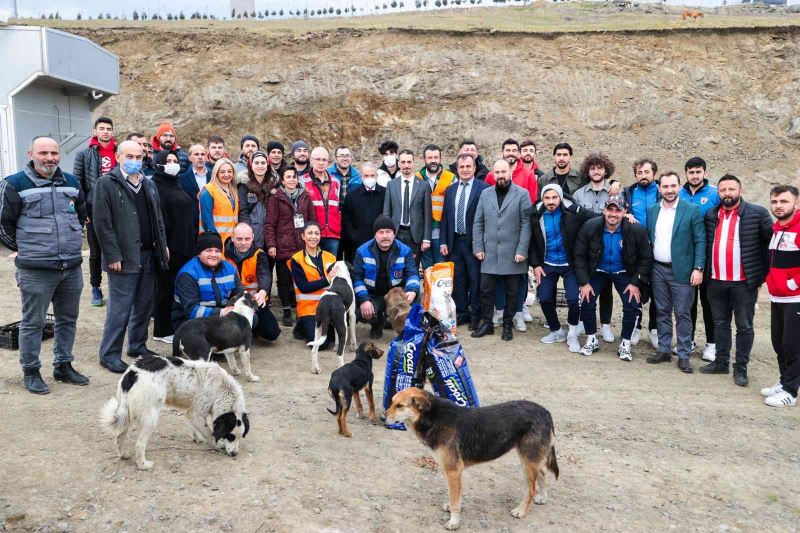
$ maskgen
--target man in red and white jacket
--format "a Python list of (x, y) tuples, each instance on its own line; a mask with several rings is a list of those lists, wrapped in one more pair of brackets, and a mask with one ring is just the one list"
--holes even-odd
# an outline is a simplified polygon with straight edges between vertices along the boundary
[(329, 160), (329, 152), (323, 147), (315, 147), (310, 154), (310, 160), (311, 172), (300, 176), (303, 188), (308, 192), (317, 221), (321, 226), (321, 238), (320, 247), (324, 250), (336, 256), (338, 252), (342, 227), (341, 214), (339, 206), (341, 186), (340, 182), (327, 171)]
[(775, 385), (761, 390), (767, 405), (775, 407), (795, 406), (800, 385), (800, 214), (797, 188), (793, 186), (775, 186), (770, 193), (770, 210), (777, 220), (773, 227), (773, 236), (769, 245), (770, 255), (770, 268), (767, 280), (771, 301), (771, 335), (773, 348), (776, 352), (781, 379)]

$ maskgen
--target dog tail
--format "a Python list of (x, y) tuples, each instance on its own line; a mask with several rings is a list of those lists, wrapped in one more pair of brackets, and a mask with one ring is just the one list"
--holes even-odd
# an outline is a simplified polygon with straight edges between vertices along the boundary
[(333, 411), (328, 408), (326, 408), (328, 412), (335, 416), (338, 415), (341, 410), (341, 405), (339, 397), (338, 390), (335, 394), (331, 389), (329, 389), (329, 393), (330, 393), (335, 403), (336, 409), (337, 410)]
[(329, 314), (324, 314), (320, 319), (319, 325), (317, 325), (317, 329), (321, 330), (321, 336), (316, 342), (314, 341), (307, 343), (307, 346), (312, 347), (318, 347), (323, 345), (327, 339), (327, 334), (330, 323), (330, 318)]
[(119, 402), (117, 398), (110, 398), (102, 408), (100, 416), (100, 426), (103, 431), (110, 434), (114, 434), (129, 423), (129, 415), (126, 402)]
[(559, 469), (556, 456), (556, 451), (554, 445), (552, 445), (547, 459), (547, 467), (554, 475), (557, 480), (559, 476)]

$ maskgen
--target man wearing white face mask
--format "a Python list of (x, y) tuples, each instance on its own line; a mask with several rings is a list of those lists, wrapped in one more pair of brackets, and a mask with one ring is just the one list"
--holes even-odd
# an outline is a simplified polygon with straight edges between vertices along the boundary
[(343, 234), (348, 235), (352, 243), (352, 256), (344, 258), (352, 262), (357, 248), (374, 237), (372, 231), (372, 225), (379, 215), (382, 214), (386, 189), (377, 183), (378, 169), (374, 163), (366, 163), (362, 166), (361, 175), (362, 184), (350, 191), (343, 204), (342, 211)]
[(385, 188), (390, 181), (399, 175), (400, 171), (397, 158), (399, 146), (395, 141), (388, 140), (381, 143), (378, 150), (382, 157), (382, 162), (378, 169), (377, 178), (377, 184)]

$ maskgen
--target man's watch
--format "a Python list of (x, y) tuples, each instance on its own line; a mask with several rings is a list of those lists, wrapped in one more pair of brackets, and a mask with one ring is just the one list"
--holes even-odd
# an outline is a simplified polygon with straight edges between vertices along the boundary
[(704, 268), (702, 267), (695, 267), (694, 270), (696, 270), (702, 273), (704, 270)]

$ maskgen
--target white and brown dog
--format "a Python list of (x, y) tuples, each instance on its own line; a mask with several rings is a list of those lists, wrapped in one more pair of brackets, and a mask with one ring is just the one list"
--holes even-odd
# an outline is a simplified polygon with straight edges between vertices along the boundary
[(344, 261), (338, 261), (330, 267), (328, 275), (330, 286), (321, 296), (316, 312), (315, 323), (316, 324), (314, 341), (308, 343), (312, 348), (311, 356), (312, 360), (311, 371), (315, 374), (320, 373), (319, 358), (318, 354), (320, 346), (324, 344), (327, 339), (329, 326), (333, 326), (335, 333), (335, 348), (339, 361), (339, 368), (345, 364), (343, 354), (348, 337), (351, 341), (353, 351), (357, 350), (356, 329), (355, 298), (352, 281), (352, 265)]
[[(217, 364), (200, 361), (189, 361), (179, 358), (144, 355), (128, 368), (119, 381), (116, 397), (108, 400), (101, 411), (100, 424), (104, 431), (114, 436), (119, 459), (127, 459), (131, 455), (123, 450), (127, 433), (132, 427), (139, 430), (135, 447), (137, 467), (144, 470), (152, 468), (154, 462), (146, 460), (145, 453), (148, 441), (157, 426), (162, 407), (168, 405), (185, 412), (191, 426), (194, 441), (206, 443), (217, 449), (224, 449), (228, 455), (234, 456), (238, 454), (240, 443), (249, 431), (249, 420), (246, 411), (243, 391), (239, 383)], [(208, 424), (209, 416), (212, 421), (212, 430)]]

